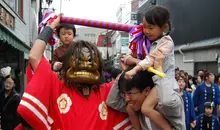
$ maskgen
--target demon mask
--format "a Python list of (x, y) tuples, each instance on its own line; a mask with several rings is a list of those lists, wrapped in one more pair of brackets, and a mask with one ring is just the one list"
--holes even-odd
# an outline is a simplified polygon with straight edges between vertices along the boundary
[(91, 43), (84, 41), (77, 41), (72, 44), (67, 52), (64, 56), (65, 60), (64, 61), (64, 79), (65, 83), (69, 86), (74, 86), (82, 95), (86, 97), (90, 95), (91, 90), (94, 88), (98, 88), (101, 83), (102, 68), (103, 66), (102, 60), (99, 52), (96, 46)]

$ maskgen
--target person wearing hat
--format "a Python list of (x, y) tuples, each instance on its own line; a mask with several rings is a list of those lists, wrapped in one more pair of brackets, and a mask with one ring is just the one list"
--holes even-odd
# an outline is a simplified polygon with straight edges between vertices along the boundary
[(10, 76), (11, 71), (11, 67), (7, 66), (8, 67), (1, 68), (0, 73), (1, 80), (0, 85), (0, 93), (4, 88), (4, 81), (6, 77)]
[(215, 115), (211, 114), (213, 113), (214, 103), (212, 102), (205, 102), (204, 107), (205, 111), (204, 109), (204, 113), (200, 114), (197, 118), (197, 125), (196, 130), (220, 130), (220, 123), (218, 119)]
[(0, 93), (0, 107), (1, 125), (1, 130), (14, 130), (14, 129), (20, 122), (20, 117), (19, 117), (17, 112), (17, 108), (20, 102), (21, 97), (20, 96), (15, 90), (15, 85), (14, 80), (10, 74), (11, 69), (10, 67), (6, 67), (1, 69), (1, 74), (4, 78), (3, 84), (4, 88), (3, 89)]

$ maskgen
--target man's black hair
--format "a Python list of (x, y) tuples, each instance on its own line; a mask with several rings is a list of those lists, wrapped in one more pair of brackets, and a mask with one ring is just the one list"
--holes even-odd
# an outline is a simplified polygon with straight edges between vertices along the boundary
[(116, 77), (123, 71), (119, 70), (121, 69), (115, 68), (111, 71), (111, 77), (115, 79), (116, 79)]
[(135, 88), (141, 91), (142, 91), (146, 88), (148, 87), (152, 88), (154, 87), (154, 83), (152, 79), (152, 77), (154, 74), (150, 72), (146, 71), (141, 71), (139, 72), (135, 75), (134, 75), (132, 79), (125, 79), (125, 73), (133, 68), (134, 67), (129, 67), (131, 68), (126, 69), (122, 74), (119, 79), (118, 83), (119, 89), (121, 92), (125, 90), (125, 91), (129, 91), (133, 88)]

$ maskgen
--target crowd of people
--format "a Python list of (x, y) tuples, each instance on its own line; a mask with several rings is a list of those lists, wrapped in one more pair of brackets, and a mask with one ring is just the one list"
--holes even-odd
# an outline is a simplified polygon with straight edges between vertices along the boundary
[[(114, 68), (108, 73), (104, 71), (103, 62), (100, 53), (95, 45), (83, 40), (73, 42), (76, 31), (74, 25), (66, 24), (60, 24), (61, 14), (51, 22), (47, 24), (36, 40), (29, 54), (29, 64), (27, 68), (27, 79), (28, 83), (24, 94), (20, 94), (19, 89), (15, 86), (20, 83), (13, 79), (10, 67), (2, 68), (1, 71), (3, 78), (1, 86), (3, 88), (0, 95), (1, 130), (28, 130), (32, 129), (41, 130), (46, 130), (50, 129), (55, 130), (105, 130), (118, 129), (122, 126), (121, 122), (130, 122), (132, 124), (123, 129), (148, 130), (188, 130), (192, 129), (201, 130), (220, 130), (220, 125), (218, 117), (220, 114), (220, 80), (219, 75), (203, 70), (198, 71), (197, 77), (192, 77), (182, 70), (175, 68), (174, 53), (174, 43), (169, 34), (171, 30), (170, 14), (167, 8), (160, 6), (154, 6), (146, 12), (143, 18), (143, 29), (144, 37), (148, 38), (150, 45), (146, 43), (143, 47), (137, 48), (141, 45), (133, 45), (131, 54), (126, 55), (121, 58), (121, 68)], [(49, 39), (52, 35), (55, 30), (61, 42), (61, 46), (56, 49), (52, 63), (50, 63), (44, 58), (43, 53)], [(147, 71), (149, 67), (153, 67), (155, 71), (166, 74), (165, 78), (150, 72)], [(16, 72), (18, 76), (20, 72)]]
[[(187, 99), (189, 102), (193, 102), (191, 104), (187, 105), (184, 106), (187, 107), (192, 107), (189, 109), (191, 112), (191, 116), (186, 114), (186, 118), (188, 118), (192, 121), (193, 119), (193, 121), (197, 120), (196, 128), (197, 127), (201, 128), (203, 126), (207, 127), (206, 128), (206, 129), (211, 128), (219, 129), (218, 125), (216, 125), (218, 121), (220, 118), (219, 116), (220, 112), (220, 78), (220, 74), (213, 72), (209, 72), (206, 70), (202, 70), (202, 69), (198, 71), (195, 77), (193, 77), (183, 70), (179, 70), (178, 67), (175, 71), (178, 83), (181, 78), (184, 83), (185, 81), (185, 84), (182, 90), (183, 90), (181, 94), (184, 95), (185, 92), (185, 96), (182, 97), (185, 101), (186, 99), (186, 95), (190, 95)], [(185, 102), (185, 104), (186, 104), (186, 100)], [(212, 124), (214, 123), (215, 125)]]

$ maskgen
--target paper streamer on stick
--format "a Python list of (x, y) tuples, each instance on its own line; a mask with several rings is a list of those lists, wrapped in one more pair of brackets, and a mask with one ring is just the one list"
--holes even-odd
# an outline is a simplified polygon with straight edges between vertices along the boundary
[[(133, 25), (114, 23), (101, 21), (84, 19), (71, 17), (61, 17), (61, 23), (67, 23), (72, 24), (85, 26), (98, 28), (115, 30), (129, 32), (132, 37), (133, 37), (131, 41), (130, 42), (129, 48), (131, 49), (133, 53), (137, 53), (139, 59), (143, 59), (146, 55), (147, 54), (149, 53), (150, 45), (149, 41), (145, 36), (143, 32), (142, 25)], [(147, 49), (145, 49), (142, 47), (146, 44)], [(146, 52), (147, 51), (149, 52)]]
[(61, 23), (67, 23), (72, 24), (85, 26), (99, 28), (108, 29), (121, 31), (130, 32), (133, 27), (134, 29), (135, 25), (122, 24), (116, 23), (107, 22), (94, 20), (83, 19), (79, 18), (69, 17), (61, 17)]
[[(132, 37), (132, 39), (130, 42), (129, 48), (133, 51), (132, 52), (137, 54), (138, 58), (142, 60), (146, 55), (150, 53), (150, 42), (144, 34), (142, 25), (133, 25), (123, 24), (108, 22), (93, 20), (83, 19), (79, 18), (69, 17), (62, 16), (60, 20), (61, 23), (65, 23), (77, 25), (92, 27), (106, 29), (121, 31), (129, 32)], [(160, 77), (164, 77), (165, 75), (164, 73), (158, 72), (152, 68), (151, 67), (148, 71), (156, 74), (160, 76)], [(53, 18), (55, 17), (50, 17), (52, 18), (47, 20), (55, 19)]]
[[(146, 54), (150, 53), (150, 42), (146, 37), (143, 32), (143, 28), (142, 25), (133, 25), (114, 23), (101, 21), (84, 19), (71, 17), (61, 17), (60, 23), (67, 23), (72, 24), (85, 26), (98, 28), (109, 29), (113, 30), (129, 32), (132, 37), (133, 35), (133, 37), (130, 43), (129, 47), (132, 51), (133, 52), (137, 53), (137, 55), (139, 59), (143, 59), (146, 55)], [(164, 76), (165, 78), (165, 74), (158, 71), (157, 71), (151, 67), (150, 68), (149, 66), (148, 71), (154, 73), (163, 78)]]

